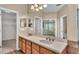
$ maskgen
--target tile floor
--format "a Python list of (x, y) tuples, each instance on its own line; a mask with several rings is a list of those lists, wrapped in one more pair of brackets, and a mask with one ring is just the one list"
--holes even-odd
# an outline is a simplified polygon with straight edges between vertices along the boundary
[(23, 52), (19, 51), (14, 51), (10, 52), (5, 54), (25, 54)]
[(3, 54), (8, 53), (12, 51), (16, 50), (16, 40), (14, 39), (10, 40), (7, 40), (2, 42), (2, 49), (1, 53)]

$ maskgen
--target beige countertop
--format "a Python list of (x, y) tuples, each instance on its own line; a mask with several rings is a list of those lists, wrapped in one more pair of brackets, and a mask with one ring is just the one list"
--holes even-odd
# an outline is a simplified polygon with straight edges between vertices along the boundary
[(62, 53), (65, 48), (66, 48), (67, 44), (67, 42), (64, 42), (56, 40), (53, 41), (52, 44), (46, 44), (42, 42), (39, 41), (41, 40), (45, 40), (47, 39), (42, 37), (36, 36), (28, 36), (27, 34), (21, 33), (20, 33), (19, 37), (20, 36), (28, 40), (40, 45), (44, 47), (53, 51), (57, 53)]

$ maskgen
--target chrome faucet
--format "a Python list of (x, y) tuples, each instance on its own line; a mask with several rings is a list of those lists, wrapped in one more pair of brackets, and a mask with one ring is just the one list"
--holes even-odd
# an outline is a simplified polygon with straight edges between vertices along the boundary
[(46, 40), (49, 40), (50, 38), (51, 37), (46, 37)]
[(46, 40), (50, 41), (54, 41), (54, 39), (49, 37), (46, 37)]

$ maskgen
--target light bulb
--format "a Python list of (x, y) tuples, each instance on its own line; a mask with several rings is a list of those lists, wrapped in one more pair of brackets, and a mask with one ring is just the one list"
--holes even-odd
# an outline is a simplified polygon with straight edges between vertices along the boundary
[(34, 9), (34, 6), (32, 4), (31, 9)]
[(44, 4), (43, 7), (47, 7), (47, 4)]
[(37, 11), (39, 11), (39, 9), (34, 9)]
[(42, 6), (38, 8), (41, 10), (44, 8)]
[(38, 7), (38, 4), (33, 5), (36, 7)]

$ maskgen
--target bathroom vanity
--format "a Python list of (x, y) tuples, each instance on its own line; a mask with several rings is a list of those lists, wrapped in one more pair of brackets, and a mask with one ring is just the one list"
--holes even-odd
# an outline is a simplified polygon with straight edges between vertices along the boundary
[[(67, 43), (62, 42), (58, 41), (53, 41), (52, 43), (46, 42), (46, 38), (41, 37), (37, 36), (28, 36), (24, 34), (20, 34), (19, 37), (19, 47), (22, 52), (26, 54), (59, 54), (66, 53), (66, 51)], [(45, 41), (45, 42), (44, 43), (44, 41)]]

